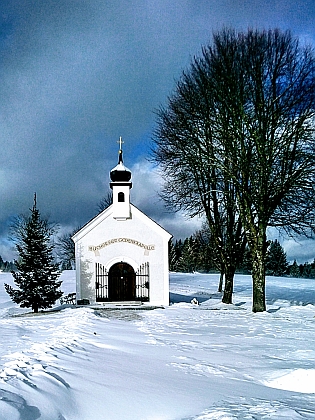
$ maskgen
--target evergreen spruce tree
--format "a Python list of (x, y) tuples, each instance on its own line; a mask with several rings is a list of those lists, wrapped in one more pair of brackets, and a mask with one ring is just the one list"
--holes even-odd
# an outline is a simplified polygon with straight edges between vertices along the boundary
[(183, 246), (181, 239), (177, 240), (176, 240), (174, 244), (174, 254), (176, 254), (172, 256), (172, 260), (171, 265), (172, 269), (171, 270), (176, 272), (180, 271), (179, 263), (181, 258)]
[(189, 257), (189, 249), (188, 238), (186, 238), (183, 243), (180, 251), (181, 251), (180, 257), (178, 259), (177, 267), (178, 271), (183, 272), (190, 272)]
[(277, 276), (281, 276), (287, 273), (288, 264), (285, 251), (279, 242), (276, 240), (270, 243), (267, 253), (266, 264), (266, 273), (270, 275)]
[(307, 262), (306, 262), (302, 265), (301, 263), (300, 268), (300, 273), (301, 277), (307, 278), (311, 278), (312, 269), (310, 264)]
[(191, 237), (185, 239), (185, 240), (183, 244), (181, 255), (178, 261), (178, 267), (179, 271), (188, 272), (192, 272), (196, 271), (197, 255), (196, 243), (195, 239), (191, 236)]
[(169, 270), (172, 271), (176, 271), (177, 265), (177, 261), (175, 247), (172, 241), (170, 239), (169, 244)]
[(291, 277), (299, 278), (300, 276), (300, 270), (298, 265), (295, 259), (294, 261), (290, 267), (289, 268), (289, 273)]
[(179, 241), (176, 240), (174, 247), (175, 248), (176, 258), (177, 262), (178, 262), (182, 254), (183, 247), (183, 243), (181, 239), (177, 240)]
[(244, 251), (240, 264), (241, 265), (237, 268), (239, 269), (241, 273), (246, 274), (251, 274), (252, 270), (252, 257), (251, 252), (248, 246), (249, 245), (246, 245)]
[(310, 278), (314, 279), (315, 277), (315, 258), (312, 263), (310, 265), (311, 267)]
[(36, 206), (36, 193), (34, 196), (34, 204), (29, 217), (20, 217), (13, 228), (13, 235), (16, 242), (16, 246), (19, 256), (18, 261), (15, 262), (17, 271), (12, 273), (15, 283), (19, 287), (16, 289), (5, 283), (5, 289), (13, 301), (23, 307), (31, 307), (36, 314), (39, 309), (45, 309), (50, 307), (62, 296), (62, 292), (58, 290), (62, 282), (58, 280), (60, 273), (58, 269), (58, 264), (54, 263), (53, 246), (51, 239), (54, 230), (49, 224), (47, 219), (42, 219), (39, 211)]

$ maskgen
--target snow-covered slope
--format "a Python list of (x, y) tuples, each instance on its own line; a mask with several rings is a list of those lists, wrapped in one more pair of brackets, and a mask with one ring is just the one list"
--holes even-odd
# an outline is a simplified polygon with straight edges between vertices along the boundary
[[(267, 312), (258, 314), (251, 313), (251, 276), (236, 276), (235, 284), (234, 305), (223, 305), (217, 292), (218, 275), (171, 274), (171, 298), (174, 303), (168, 308), (149, 311), (119, 310), (97, 311), (87, 308), (72, 309), (66, 308), (60, 311), (34, 315), (12, 303), (4, 290), (3, 282), (13, 282), (10, 274), (0, 273), (0, 419), (7, 420), (65, 420), (114, 420), (145, 419), (149, 420), (212, 419), (315, 419), (315, 350), (314, 346), (315, 312), (315, 281), (311, 280), (268, 277), (267, 282)], [(70, 271), (62, 273), (64, 293), (75, 291), (75, 273)], [(195, 296), (201, 305), (190, 303)]]

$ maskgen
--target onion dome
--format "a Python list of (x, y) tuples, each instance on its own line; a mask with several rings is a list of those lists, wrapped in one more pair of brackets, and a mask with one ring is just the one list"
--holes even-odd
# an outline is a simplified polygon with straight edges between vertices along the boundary
[(118, 165), (111, 170), (110, 173), (110, 178), (112, 182), (129, 182), (131, 178), (131, 171), (127, 168), (124, 166), (123, 161), (122, 155), (122, 151), (120, 148), (119, 152), (119, 156)]

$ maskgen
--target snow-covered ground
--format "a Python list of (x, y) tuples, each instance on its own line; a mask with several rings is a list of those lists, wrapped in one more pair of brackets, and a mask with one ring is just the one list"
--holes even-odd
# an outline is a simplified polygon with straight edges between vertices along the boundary
[[(223, 305), (217, 292), (218, 275), (186, 274), (171, 274), (171, 298), (174, 303), (165, 309), (145, 310), (121, 310), (95, 311), (86, 307), (76, 309), (66, 308), (60, 311), (34, 315), (12, 303), (3, 288), (3, 282), (13, 282), (10, 274), (0, 273), (0, 419), (7, 420), (92, 420), (140, 420), (273, 419), (315, 419), (315, 280), (267, 277), (267, 312), (255, 314), (251, 312), (251, 276), (236, 276), (235, 284), (234, 305)], [(62, 273), (64, 293), (74, 292), (76, 275), (70, 271)], [(189, 303), (195, 296), (201, 305)]]

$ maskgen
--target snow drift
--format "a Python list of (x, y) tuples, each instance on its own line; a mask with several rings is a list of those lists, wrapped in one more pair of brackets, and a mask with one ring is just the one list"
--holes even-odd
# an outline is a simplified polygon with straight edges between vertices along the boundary
[[(3, 283), (13, 281), (10, 274), (0, 273), (0, 320), (1, 336), (0, 359), (0, 420), (13, 420), (87, 420), (144, 419), (148, 420), (263, 419), (315, 419), (315, 352), (314, 348), (315, 306), (315, 280), (267, 277), (267, 312), (255, 314), (251, 312), (251, 276), (235, 276), (234, 305), (223, 305), (217, 291), (218, 275), (171, 273), (171, 307), (149, 311), (135, 310), (96, 310), (87, 308), (56, 307), (57, 311), (34, 314), (13, 304), (4, 290)], [(63, 289), (68, 294), (75, 289), (75, 272), (70, 271), (62, 273)], [(193, 297), (200, 303), (191, 304)]]

